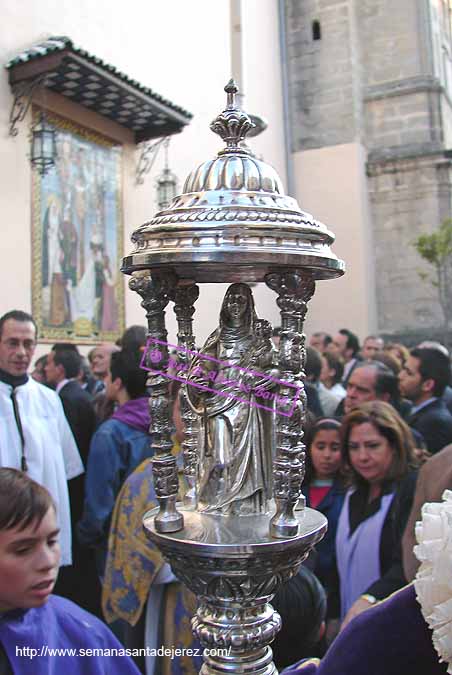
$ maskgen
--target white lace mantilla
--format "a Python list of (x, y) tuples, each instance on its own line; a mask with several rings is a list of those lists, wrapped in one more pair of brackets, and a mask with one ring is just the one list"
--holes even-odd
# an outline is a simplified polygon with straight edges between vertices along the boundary
[(443, 503), (425, 503), (422, 509), (422, 520), (416, 523), (416, 538), (418, 543), (414, 548), (414, 553), (421, 563), (414, 582), (418, 601), (421, 607), (423, 616), (433, 633), (433, 643), (441, 661), (449, 663), (447, 673), (452, 674), (452, 490), (447, 490), (442, 494)]

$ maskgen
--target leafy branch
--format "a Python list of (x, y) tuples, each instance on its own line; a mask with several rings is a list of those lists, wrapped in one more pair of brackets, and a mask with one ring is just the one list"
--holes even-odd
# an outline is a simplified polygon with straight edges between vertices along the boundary
[[(433, 233), (420, 235), (414, 242), (414, 246), (421, 257), (433, 267), (434, 276), (430, 280), (433, 286), (437, 289), (439, 302), (444, 316), (446, 327), (452, 326), (452, 219), (446, 219), (441, 224), (437, 230)], [(424, 281), (429, 279), (429, 275), (424, 272), (419, 275)]]

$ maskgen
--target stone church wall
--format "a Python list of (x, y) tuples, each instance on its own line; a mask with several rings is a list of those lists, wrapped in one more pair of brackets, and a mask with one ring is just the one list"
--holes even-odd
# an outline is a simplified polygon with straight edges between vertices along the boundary
[(450, 162), (441, 155), (430, 156), (369, 165), (369, 189), (373, 222), (377, 295), (377, 311), (379, 332), (387, 333), (430, 330), (437, 331), (442, 325), (442, 315), (434, 288), (420, 277), (420, 273), (431, 272), (430, 266), (423, 262), (413, 245), (414, 240), (421, 234), (429, 232), (450, 214), (451, 196), (451, 179)]
[[(437, 330), (443, 320), (434, 288), (420, 278), (419, 272), (428, 270), (413, 247), (413, 240), (423, 232), (430, 232), (452, 213), (450, 163), (444, 152), (452, 147), (452, 106), (448, 73), (450, 69), (450, 33), (442, 0), (434, 2), (411, 0), (286, 0), (293, 153), (360, 142), (367, 156), (367, 176), (362, 177), (367, 186), (372, 247), (368, 264), (376, 273), (362, 278), (362, 283), (370, 282), (376, 295), (377, 331), (386, 332)], [(320, 27), (320, 39), (314, 40), (313, 27), (316, 20)], [(335, 189), (330, 179), (325, 195)]]

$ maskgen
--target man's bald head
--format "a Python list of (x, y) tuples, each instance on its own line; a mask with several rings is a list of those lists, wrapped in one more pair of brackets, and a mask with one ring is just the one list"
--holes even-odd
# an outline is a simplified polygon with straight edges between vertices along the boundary
[(119, 347), (112, 343), (103, 343), (95, 347), (90, 353), (89, 358), (93, 375), (98, 379), (103, 380), (107, 375), (109, 371), (110, 365), (111, 354), (115, 352), (120, 351)]

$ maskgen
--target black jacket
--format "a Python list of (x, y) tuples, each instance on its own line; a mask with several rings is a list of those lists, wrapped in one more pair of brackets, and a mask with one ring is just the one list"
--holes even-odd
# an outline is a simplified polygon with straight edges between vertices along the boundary
[[(96, 427), (96, 418), (91, 396), (85, 391), (81, 387), (75, 380), (71, 380), (62, 387), (59, 393), (66, 417), (73, 434), (86, 470), (88, 455), (91, 439)], [(69, 481), (69, 492), (71, 508), (71, 518), (73, 526), (81, 517), (83, 512), (85, 474)]]
[(74, 380), (70, 380), (62, 388), (59, 392), (65, 414), (72, 431), (85, 467), (87, 460), (91, 438), (96, 428), (96, 419), (93, 406), (92, 397)]
[[(381, 577), (368, 588), (365, 592), (374, 596), (379, 600), (388, 596), (406, 584), (402, 563), (401, 540), (410, 512), (414, 496), (417, 478), (417, 471), (411, 470), (397, 485), (395, 495), (383, 525), (381, 533), (379, 550), (380, 558)], [(368, 487), (364, 486), (358, 487), (351, 497), (349, 503), (349, 521), (351, 533), (367, 518), (375, 514), (381, 506), (381, 497), (394, 489), (394, 484), (386, 483), (379, 498), (368, 503)]]
[(428, 450), (432, 453), (436, 453), (452, 442), (452, 415), (451, 415), (442, 399), (436, 399), (410, 416), (407, 421), (410, 427), (414, 428), (423, 436)]

